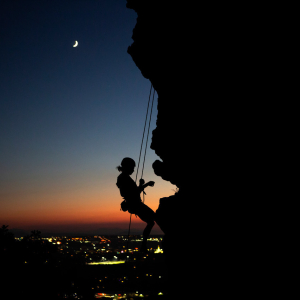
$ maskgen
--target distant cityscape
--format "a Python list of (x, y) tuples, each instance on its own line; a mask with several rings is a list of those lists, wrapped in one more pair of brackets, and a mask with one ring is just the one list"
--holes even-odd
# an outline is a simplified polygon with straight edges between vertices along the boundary
[[(145, 298), (150, 299), (166, 299), (166, 272), (162, 247), (163, 236), (151, 236), (148, 240), (147, 244), (148, 252), (144, 253), (139, 251), (142, 240), (142, 236), (131, 236), (128, 242), (128, 236), (99, 236), (101, 235), (72, 237), (64, 236), (41, 237), (39, 232), (34, 232), (31, 236), (23, 237), (14, 237), (16, 247), (23, 245), (22, 251), (28, 251), (28, 245), (31, 245), (35, 255), (24, 255), (24, 259), (21, 263), (19, 258), (18, 266), (22, 268), (36, 268), (38, 256), (39, 258), (39, 265), (46, 270), (52, 269), (53, 274), (57, 274), (56, 270), (60, 270), (64, 275), (59, 281), (59, 287), (57, 290), (56, 299), (127, 299), (129, 300)], [(52, 280), (53, 275), (48, 277)], [(32, 244), (39, 245), (33, 247)]]

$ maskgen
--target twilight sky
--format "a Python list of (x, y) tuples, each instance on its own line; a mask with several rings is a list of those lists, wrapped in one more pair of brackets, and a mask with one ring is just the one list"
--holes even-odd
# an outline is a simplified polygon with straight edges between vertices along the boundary
[[(12, 228), (58, 232), (88, 232), (97, 230), (111, 232), (113, 227), (128, 231), (129, 213), (120, 212), (121, 197), (115, 183), (119, 173), (115, 168), (125, 156), (133, 157), (137, 164), (138, 160), (151, 82), (143, 77), (127, 51), (128, 46), (134, 42), (131, 38), (137, 15), (134, 11), (126, 8), (126, 0), (0, 0), (0, 176), (0, 227), (4, 224)], [(155, 186), (146, 188), (146, 204), (155, 211), (158, 207), (160, 198), (173, 194), (176, 187), (156, 176), (151, 165), (158, 158), (149, 147), (151, 140), (149, 140), (144, 175), (146, 181), (152, 180), (156, 182)], [(145, 224), (133, 215), (131, 228), (142, 230)], [(155, 99), (150, 134), (155, 127), (157, 98)], [(162, 233), (156, 224), (152, 233)], [(73, 48), (76, 39), (79, 47)]]

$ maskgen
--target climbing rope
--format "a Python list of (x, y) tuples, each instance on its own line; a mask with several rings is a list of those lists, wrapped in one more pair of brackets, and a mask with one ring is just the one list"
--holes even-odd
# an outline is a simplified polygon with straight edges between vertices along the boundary
[(155, 91), (154, 90), (152, 101), (150, 116), (148, 128), (148, 130), (146, 144), (145, 148), (144, 159), (143, 163), (142, 172), (141, 179), (143, 178), (143, 174), (145, 161), (147, 148), (149, 133), (151, 121), (152, 113), (154, 98)]
[[(144, 127), (142, 140), (141, 145), (139, 157), (137, 170), (135, 182), (137, 181), (137, 179), (139, 168), (140, 161), (142, 149), (144, 137), (144, 135), (146, 127), (148, 115), (149, 106), (151, 97), (152, 87), (153, 87), (151, 83), (151, 85), (149, 97), (147, 109), (145, 122)], [(149, 135), (149, 131), (148, 129), (148, 133)], [(153, 95), (154, 97), (154, 92)], [(152, 109), (151, 112), (152, 114)], [(147, 139), (148, 141), (148, 136)], [(151, 118), (150, 119), (151, 121)], [(149, 124), (150, 126), (150, 123)]]
[[(145, 122), (144, 127), (143, 134), (140, 151), (139, 157), (137, 170), (136, 175), (135, 183), (137, 182), (137, 178), (139, 169), (141, 155), (143, 144), (145, 131), (147, 122), (149, 107), (153, 85), (151, 84), (147, 109)], [(144, 157), (142, 171), (141, 180), (143, 176), (143, 174), (145, 161), (147, 148), (149, 133), (151, 120), (152, 114), (153, 105), (154, 99), (155, 91), (154, 89), (153, 95), (151, 109), (148, 127), (148, 130), (146, 142)], [(129, 238), (130, 234), (131, 220), (132, 214), (130, 214), (129, 228), (128, 232), (127, 249), (127, 254), (128, 252)], [(145, 194), (143, 190), (143, 204), (145, 200), (144, 196)]]

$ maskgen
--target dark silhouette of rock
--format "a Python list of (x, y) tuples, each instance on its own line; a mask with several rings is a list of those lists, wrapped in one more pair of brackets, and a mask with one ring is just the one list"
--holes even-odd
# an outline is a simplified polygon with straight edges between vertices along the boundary
[[(176, 296), (173, 291), (180, 294), (196, 286), (201, 295), (208, 295), (212, 298), (222, 295), (229, 295), (234, 298), (257, 295), (258, 291), (276, 291), (270, 275), (275, 270), (272, 264), (274, 235), (269, 235), (271, 218), (268, 212), (270, 195), (275, 195), (278, 188), (278, 180), (273, 180), (278, 172), (274, 163), (277, 145), (276, 134), (278, 123), (272, 112), (272, 98), (280, 89), (274, 79), (276, 73), (272, 53), (272, 38), (274, 34), (268, 22), (267, 7), (250, 7), (246, 4), (180, 2), (155, 0), (127, 0), (127, 7), (136, 11), (138, 15), (132, 38), (134, 42), (128, 47), (128, 52), (144, 77), (150, 80), (158, 95), (158, 112), (155, 129), (152, 133), (151, 147), (161, 159), (152, 163), (155, 174), (179, 187), (179, 193), (161, 199), (156, 214), (156, 221), (165, 234), (164, 243), (167, 265), (169, 270), (171, 299)], [(185, 251), (181, 260), (176, 259), (179, 250), (175, 248), (176, 240), (186, 238), (188, 250), (194, 250), (197, 260), (187, 263)], [(196, 269), (197, 275), (190, 275)]]

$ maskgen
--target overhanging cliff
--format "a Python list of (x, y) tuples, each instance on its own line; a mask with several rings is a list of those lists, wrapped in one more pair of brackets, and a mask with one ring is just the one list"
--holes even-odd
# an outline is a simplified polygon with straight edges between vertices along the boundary
[[(129, 46), (128, 52), (144, 77), (150, 80), (158, 95), (158, 112), (155, 129), (152, 133), (151, 147), (161, 159), (152, 163), (155, 174), (179, 187), (179, 192), (161, 200), (156, 213), (157, 223), (165, 233), (166, 262), (169, 270), (171, 299), (176, 296), (172, 292), (172, 286), (176, 286), (176, 292), (199, 287), (202, 294), (214, 296), (229, 295), (233, 298), (239, 298), (242, 292), (248, 295), (255, 294), (262, 284), (252, 275), (262, 257), (258, 250), (262, 240), (260, 229), (262, 212), (266, 208), (262, 198), (265, 192), (262, 182), (269, 164), (268, 151), (265, 140), (267, 129), (264, 123), (268, 104), (265, 100), (266, 94), (264, 77), (267, 72), (263, 61), (266, 56), (261, 32), (257, 26), (259, 18), (258, 14), (245, 5), (223, 4), (210, 4), (154, 0), (127, 0), (127, 7), (135, 10), (138, 15), (136, 26), (133, 30), (133, 44)], [(187, 247), (197, 253), (197, 277), (189, 275), (191, 265), (178, 258), (178, 252), (175, 246), (178, 238), (187, 238)], [(259, 204), (262, 210), (257, 210)], [(184, 255), (190, 255), (185, 250)]]

